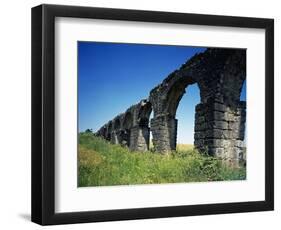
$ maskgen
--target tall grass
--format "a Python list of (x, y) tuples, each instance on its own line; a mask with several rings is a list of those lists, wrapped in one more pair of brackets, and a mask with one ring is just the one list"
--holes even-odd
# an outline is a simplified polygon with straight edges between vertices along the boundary
[(127, 148), (122, 147), (119, 145), (113, 145), (101, 138), (97, 137), (90, 133), (80, 133), (79, 138), (78, 169), (78, 174), (79, 186), (95, 186), (116, 185), (149, 184), (169, 183), (192, 182), (212, 181), (233, 180), (242, 180), (246, 178), (246, 172), (245, 168), (235, 169), (226, 168), (219, 160), (209, 156), (203, 156), (193, 149), (192, 146), (179, 146), (176, 151), (168, 155), (163, 155), (153, 152), (132, 152)]

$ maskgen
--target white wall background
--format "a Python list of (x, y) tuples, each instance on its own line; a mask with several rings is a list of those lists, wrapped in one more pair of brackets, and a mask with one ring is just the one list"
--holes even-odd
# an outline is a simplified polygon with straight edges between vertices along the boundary
[[(30, 26), (31, 17), (30, 8), (41, 3), (79, 5), (103, 7), (166, 11), (243, 16), (275, 18), (275, 107), (275, 186), (275, 212), (268, 212), (250, 213), (189, 217), (159, 219), (85, 224), (67, 225), (68, 229), (115, 229), (148, 229), (152, 228), (171, 229), (229, 229), (276, 229), (281, 217), (281, 174), (280, 157), (281, 148), (278, 142), (281, 137), (281, 107), (280, 98), (281, 94), (280, 68), (277, 64), (280, 60), (281, 49), (280, 44), (280, 7), (277, 0), (250, 1), (240, 0), (231, 1), (219, 0), (203, 0), (199, 1), (177, 0), (170, 1), (158, 0), (121, 0), (117, 1), (111, 0), (104, 1), (100, 0), (93, 1), (81, 0), (61, 0), (40, 2), (36, 0), (22, 1), (1, 1), (1, 16), (0, 69), (0, 101), (1, 105), (0, 120), (0, 181), (1, 185), (0, 196), (0, 223), (1, 229), (39, 229), (39, 226), (30, 222), (30, 190), (31, 184), (30, 175), (31, 171), (30, 136), (31, 113), (30, 72), (30, 38), (31, 33)], [(54, 229), (63, 229), (67, 226), (55, 226)]]

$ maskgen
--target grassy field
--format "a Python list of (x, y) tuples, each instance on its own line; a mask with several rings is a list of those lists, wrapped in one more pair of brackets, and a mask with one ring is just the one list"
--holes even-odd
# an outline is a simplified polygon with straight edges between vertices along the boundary
[(137, 184), (181, 183), (186, 182), (220, 181), (225, 180), (242, 180), (246, 178), (246, 172), (245, 168), (237, 169), (231, 169), (226, 167), (218, 160), (212, 157), (202, 155), (193, 149), (193, 145), (178, 145), (176, 151), (168, 155), (163, 155), (153, 152), (147, 152), (143, 153), (137, 152), (132, 152), (128, 149), (117, 145), (113, 145), (101, 138), (97, 137), (90, 133), (79, 133), (79, 140), (78, 167), (78, 183), (79, 187), (90, 186), (128, 185)]

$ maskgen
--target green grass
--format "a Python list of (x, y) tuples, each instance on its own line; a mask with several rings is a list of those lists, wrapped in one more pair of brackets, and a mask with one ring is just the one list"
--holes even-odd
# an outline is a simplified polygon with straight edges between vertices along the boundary
[(90, 133), (79, 133), (78, 169), (79, 187), (88, 186), (130, 185), (135, 184), (148, 184), (171, 183), (194, 182), (212, 181), (233, 180), (242, 180), (246, 178), (246, 172), (245, 168), (236, 169), (232, 169), (225, 166), (218, 160), (209, 156), (204, 156), (193, 149), (192, 145), (184, 146), (186, 145), (178, 146), (178, 150), (168, 155), (163, 155), (153, 152), (132, 152), (127, 148), (122, 147), (119, 145), (113, 145), (101, 138), (97, 137)]
[(181, 152), (192, 151), (194, 147), (192, 144), (177, 144), (176, 149), (177, 152)]

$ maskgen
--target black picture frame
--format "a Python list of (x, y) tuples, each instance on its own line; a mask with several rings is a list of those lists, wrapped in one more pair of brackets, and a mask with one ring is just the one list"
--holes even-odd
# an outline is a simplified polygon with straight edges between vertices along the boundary
[[(32, 8), (32, 210), (32, 221), (42, 225), (65, 224), (89, 222), (110, 221), (150, 218), (156, 218), (186, 216), (244, 212), (274, 210), (274, 204), (274, 20), (270, 19), (239, 17), (178, 13), (145, 11), (103, 8), (51, 5), (42, 5)], [(265, 201), (193, 205), (188, 205), (167, 207), (145, 208), (98, 211), (62, 213), (55, 213), (55, 90), (55, 48), (54, 44), (55, 30), (55, 17), (63, 17), (118, 20), (145, 22), (202, 25), (265, 29), (265, 89), (266, 95), (265, 116), (266, 120), (265, 135)]]

